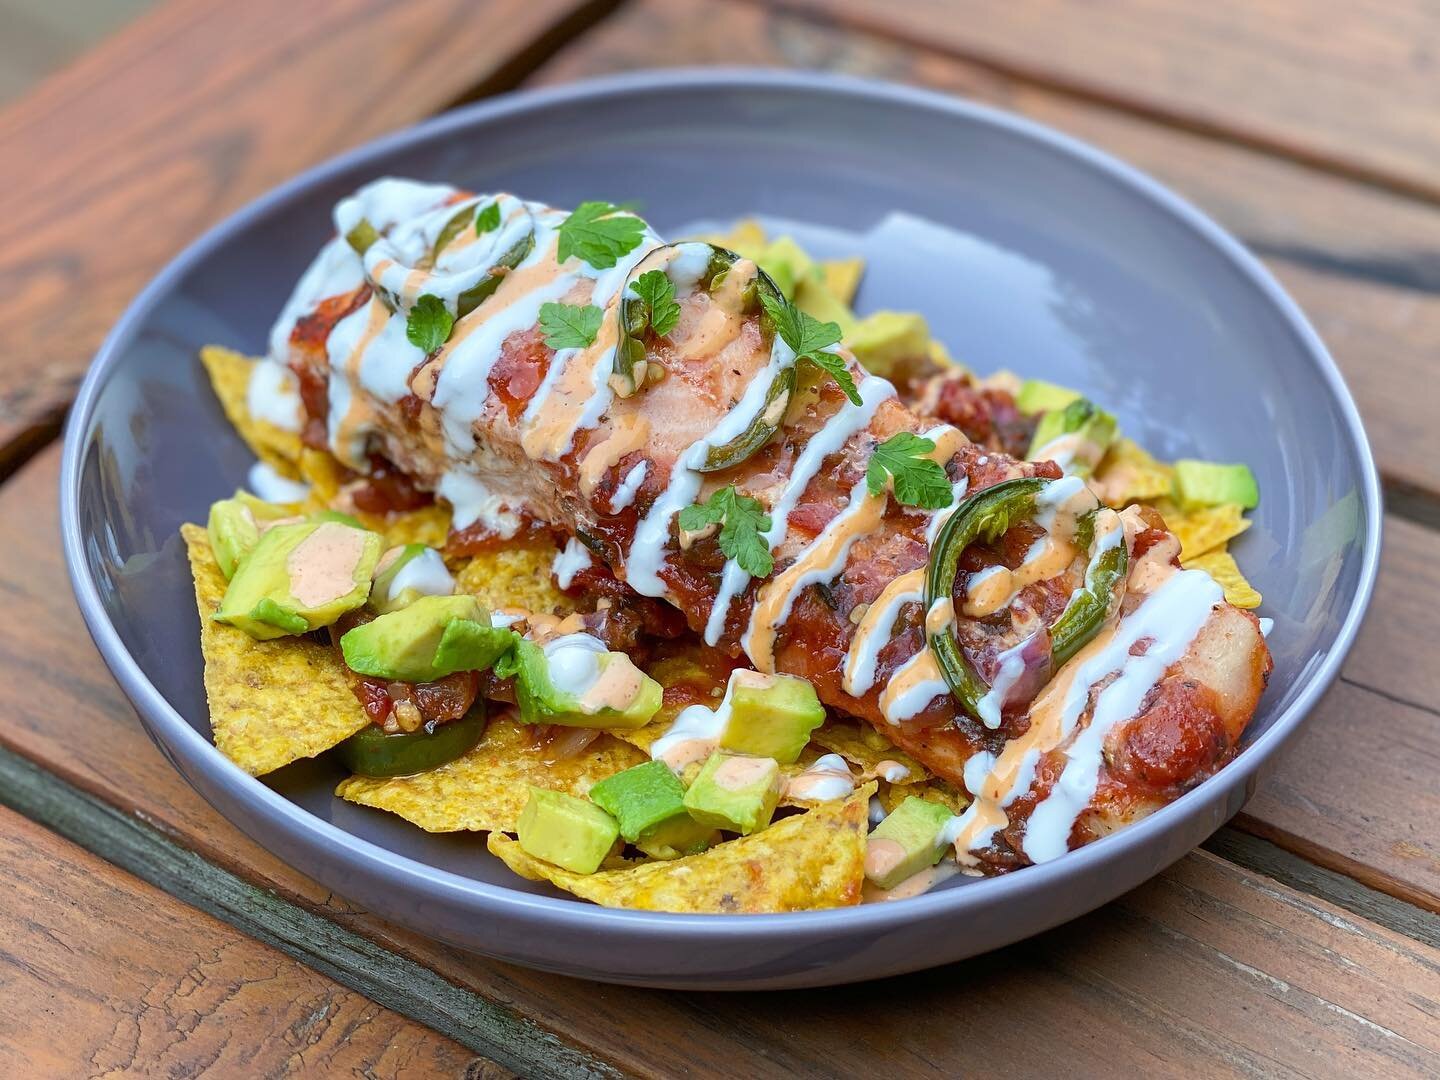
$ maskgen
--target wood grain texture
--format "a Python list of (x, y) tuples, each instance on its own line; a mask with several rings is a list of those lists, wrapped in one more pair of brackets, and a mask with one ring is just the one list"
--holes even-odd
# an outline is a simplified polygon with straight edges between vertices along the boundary
[[(1433, 376), (1435, 355), (1440, 355), (1440, 209), (1229, 143), (1164, 126), (934, 51), (733, 0), (633, 0), (538, 70), (531, 81), (550, 84), (646, 65), (726, 63), (820, 68), (923, 85), (1011, 109), (1100, 146), (1147, 170), (1201, 206), (1252, 246), (1300, 303), (1332, 350), (1358, 402), (1386, 478), (1440, 494), (1440, 433), (1429, 398), (1412, 391)], [(1024, 5), (986, 5), (997, 13)], [(907, 5), (885, 5), (901, 15)]]
[(506, 88), (533, 63), (557, 34), (609, 8), (606, 0), (336, 0), (322, 5), (277, 1), (171, 0), (148, 13), (0, 114), (0, 185), (8, 210), (0, 219), (0, 291), (6, 298), (6, 317), (0, 325), (0, 469), (52, 434), (91, 355), (123, 307), (164, 262), (230, 210), (327, 156), (424, 117), (472, 93)]
[[(129, 814), (136, 814), (223, 867), (439, 973), (445, 980), (561, 1032), (568, 1043), (628, 1071), (660, 1075), (712, 1068), (757, 1075), (838, 1073), (882, 1050), (904, 1074), (953, 1071), (960, 1062), (979, 1072), (1043, 1070), (1042, 1054), (1092, 1075), (1116, 1056), (1135, 1071), (1165, 1075), (1204, 1062), (1208, 1073), (1239, 1075), (1290, 1070), (1322, 1075), (1422, 1071), (1434, 1049), (1433, 958), (1416, 942), (1228, 863), (1198, 854), (1118, 904), (1039, 939), (966, 964), (869, 987), (779, 996), (657, 994), (582, 984), (466, 957), (359, 912), (248, 841), (199, 800), (149, 743), (84, 638), (78, 616), (70, 607), (56, 548), (52, 502), (58, 453), (49, 449), (0, 489), (0, 520), (17, 523), (0, 583), (10, 617), (0, 623), (0, 678), (24, 678), (52, 690), (45, 702), (14, 698), (0, 704), (0, 741)], [(1374, 693), (1346, 687), (1349, 698), (1328, 701), (1311, 722), (1313, 732), (1346, 731), (1344, 719), (1358, 712), (1392, 738), (1362, 740), (1367, 755), (1397, 754), (1387, 775), (1300, 827), (1309, 843), (1335, 846), (1340, 828), (1369, 832), (1373, 852), (1415, 832), (1406, 807), (1425, 794), (1380, 787), (1403, 773), (1402, 747), (1424, 737), (1412, 711)], [(1404, 889), (1434, 899), (1436, 879), (1417, 873), (1412, 861), (1396, 865)], [(1304, 763), (1308, 738), (1281, 768), (1278, 783)], [(955, 1023), (915, 1024), (914, 1016), (955, 1017)], [(636, 1016), (645, 1016), (646, 1038), (633, 1038)]]
[(957, 0), (915, 0), (897, 5), (864, 0), (768, 0), (779, 7), (803, 10), (857, 27), (903, 37), (1009, 73), (1160, 119), (1168, 124), (1210, 132), (1402, 190), (1440, 199), (1440, 81), (1435, 44), (1440, 38), (1440, 9), (1426, 0), (1363, 0), (1353, 3), (1317, 3), (1312, 0), (1216, 0), (1201, 5), (1165, 0), (1010, 0), (1001, 4), (978, 4)]
[(122, 1075), (225, 1076), (413, 1075), (498, 1078), (508, 1074), (444, 1037), (394, 1013), (131, 876), (8, 810), (0, 810), (0, 859), (6, 878), (0, 901), (0, 1072), (13, 1077)]

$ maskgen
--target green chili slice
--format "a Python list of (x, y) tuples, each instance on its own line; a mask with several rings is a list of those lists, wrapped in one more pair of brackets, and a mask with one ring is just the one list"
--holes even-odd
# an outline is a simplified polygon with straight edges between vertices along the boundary
[[(960, 555), (975, 541), (993, 542), (1018, 522), (1035, 514), (1037, 495), (1053, 481), (1042, 478), (1022, 478), (995, 485), (965, 499), (946, 521), (936, 538), (927, 569), (925, 603), (927, 612), (938, 599), (952, 598)], [(1064, 610), (1049, 627), (1053, 669), (1061, 667), (1100, 630), (1121, 594), (1128, 570), (1128, 553), (1122, 533), (1117, 543), (1094, 552), (1086, 568), (1084, 585), (1072, 595)], [(970, 663), (949, 624), (929, 636), (928, 643), (953, 696), (966, 714), (980, 721), (979, 703), (989, 689)], [(1095, 510), (1080, 520), (1075, 538), (1086, 550), (1094, 546)]]
[[(927, 613), (937, 600), (952, 598), (960, 554), (976, 540), (991, 542), (999, 538), (1016, 522), (1034, 514), (1037, 495), (1051, 482), (1043, 478), (1019, 478), (994, 485), (964, 499), (941, 527), (931, 552), (926, 574), (925, 607)], [(967, 714), (978, 720), (978, 703), (988, 689), (967, 659), (951, 627), (947, 625), (929, 636), (928, 642), (952, 695)]]
[(796, 386), (796, 369), (792, 366), (783, 369), (776, 374), (767, 392), (762, 409), (744, 432), (727, 442), (710, 449), (696, 471), (704, 473), (723, 471), (732, 468), (748, 459), (766, 444), (780, 428)]
[(336, 750), (341, 762), (352, 772), (364, 776), (385, 777), (404, 776), (431, 770), (459, 758), (477, 745), (486, 727), (485, 700), (478, 698), (463, 718), (436, 726), (432, 733), (421, 730), (409, 733), (388, 734), (376, 725), (369, 725), (339, 744)]
[(345, 236), (346, 241), (356, 253), (363, 256), (370, 246), (378, 239), (380, 234), (368, 220), (362, 218)]
[(499, 270), (512, 270), (531, 254), (536, 243), (533, 229), (499, 256), (491, 268), (492, 272), (483, 277), (474, 285), (457, 296), (457, 318), (462, 318), (469, 314), (496, 291), (504, 278), (504, 274), (495, 272)]

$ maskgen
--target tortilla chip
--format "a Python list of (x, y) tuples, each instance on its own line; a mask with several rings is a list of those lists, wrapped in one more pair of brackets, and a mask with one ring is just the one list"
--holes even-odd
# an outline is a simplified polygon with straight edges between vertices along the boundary
[(586, 875), (572, 873), (526, 854), (513, 838), (493, 833), (488, 840), (489, 849), (518, 874), (531, 880), (547, 881), (568, 892), (604, 906), (686, 913), (768, 913), (858, 905), (863, 881), (869, 798), (876, 788), (869, 784), (845, 800), (826, 803), (809, 812), (784, 818), (759, 833), (728, 840), (700, 854)]
[(365, 727), (369, 723), (348, 684), (342, 662), (332, 649), (302, 636), (257, 642), (240, 630), (210, 619), (226, 591), (226, 582), (215, 561), (204, 528), (189, 523), (180, 529), (188, 550), (201, 622), (201, 646), (205, 664), (204, 677), (215, 747), (251, 775), (263, 775), (296, 760), (317, 755)]
[(843, 259), (823, 261), (819, 264), (825, 289), (837, 300), (848, 308), (852, 303), (866, 264), (862, 258)]
[(455, 577), (461, 590), (473, 594), (488, 608), (518, 608), (537, 613), (573, 612), (575, 604), (553, 584), (551, 567), (558, 550), (548, 539), (514, 540), (503, 549), (487, 551), (475, 556), (456, 570)]
[(1173, 470), (1171, 466), (1161, 463), (1131, 439), (1121, 437), (1114, 441), (1096, 470), (1091, 485), (1106, 504), (1115, 508), (1121, 508), (1135, 502), (1146, 502), (1168, 496), (1172, 489)]
[(1262, 600), (1261, 594), (1253, 588), (1241, 572), (1233, 557), (1223, 550), (1215, 550), (1196, 558), (1184, 561), (1182, 565), (1187, 569), (1200, 569), (1209, 573), (1224, 590), (1226, 601), (1236, 607), (1250, 609), (1258, 607)]
[(850, 763), (859, 767), (862, 776), (869, 778), (878, 776), (877, 770), (882, 762), (895, 762), (908, 769), (908, 775), (894, 783), (908, 785), (924, 782), (932, 775), (922, 764), (894, 746), (879, 731), (859, 721), (835, 717), (811, 734), (811, 745), (820, 747), (824, 751), (838, 754)]
[(735, 252), (745, 258), (756, 259), (767, 243), (766, 231), (757, 220), (752, 218), (739, 221), (727, 233), (707, 234), (696, 238)]
[(909, 783), (901, 785), (881, 783), (878, 796), (887, 814), (891, 812), (907, 798), (913, 796), (919, 797), (942, 804), (956, 814), (963, 812), (969, 805), (971, 801), (967, 793), (950, 783), (936, 776), (917, 784)]
[(257, 361), (234, 351), (217, 346), (204, 346), (199, 355), (227, 418), (254, 453), (283, 475), (293, 479), (299, 475), (297, 468), (302, 448), (299, 434), (284, 430), (267, 421), (252, 417), (247, 406), (247, 394), (251, 373)]
[(300, 478), (310, 486), (311, 490), (306, 509), (310, 511), (332, 509), (343, 485), (351, 476), (330, 452), (305, 446), (300, 452), (297, 468)]
[(1248, 529), (1252, 523), (1244, 517), (1243, 508), (1238, 504), (1226, 504), (1187, 511), (1181, 511), (1167, 504), (1159, 507), (1169, 529), (1181, 541), (1181, 561), (1195, 558), (1216, 550), (1223, 551), (1226, 543)]
[(648, 759), (631, 747), (603, 734), (580, 753), (549, 765), (533, 746), (533, 731), (508, 714), (492, 718), (480, 743), (465, 756), (428, 772), (397, 778), (350, 777), (339, 784), (335, 793), (348, 801), (394, 813), (429, 832), (513, 830), (527, 801), (531, 785), (583, 796), (600, 780)]

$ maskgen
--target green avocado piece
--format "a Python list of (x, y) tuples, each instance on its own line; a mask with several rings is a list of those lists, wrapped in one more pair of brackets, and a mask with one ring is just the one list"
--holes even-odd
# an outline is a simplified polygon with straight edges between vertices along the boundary
[(790, 236), (781, 236), (767, 244), (755, 260), (765, 272), (769, 274), (787, 299), (794, 299), (797, 285), (801, 282), (818, 276), (816, 264)]
[[(515, 692), (523, 723), (608, 728), (636, 728), (644, 726), (660, 708), (663, 692), (659, 683), (639, 671), (625, 653), (607, 651), (600, 641), (586, 634), (570, 634), (549, 641), (542, 647), (524, 638), (494, 669), (499, 678), (515, 677)], [(630, 689), (628, 700), (622, 701), (604, 692), (618, 693)]]
[(881, 822), (868, 836), (865, 869), (866, 877), (879, 888), (888, 889), (938, 862), (946, 847), (942, 832), (952, 817), (951, 811), (941, 804), (914, 796), (909, 796)]
[(386, 552), (381, 558), (370, 594), (370, 607), (382, 614), (399, 610), (422, 596), (431, 595), (444, 596), (454, 594), (455, 584), (439, 552), (422, 544), (411, 543)]
[(262, 524), (289, 516), (287, 510), (259, 499), (242, 490), (238, 490), (233, 497), (212, 504), (207, 523), (207, 535), (218, 564), (227, 581), (231, 578), (238, 563), (258, 543)]
[(594, 874), (611, 849), (620, 833), (614, 818), (592, 802), (564, 793), (531, 786), (529, 798), (517, 822), (517, 838), (522, 850), (533, 856), (579, 874)]
[(804, 679), (785, 675), (772, 675), (738, 668), (731, 674), (728, 689), (729, 717), (719, 741), (720, 748), (743, 754), (771, 758), (783, 764), (795, 763), (808, 741), (811, 732), (823, 723), (826, 715), (811, 684)]
[(729, 754), (716, 751), (706, 762), (685, 795), (684, 804), (693, 819), (700, 824), (746, 835), (756, 832), (769, 824), (780, 796), (782, 776), (778, 762), (771, 758)]
[(838, 299), (822, 281), (810, 278), (799, 281), (795, 288), (794, 303), (801, 310), (822, 322), (834, 322), (840, 326), (843, 337), (847, 340), (853, 333), (858, 321), (853, 312), (844, 301)]
[(1029, 415), (1064, 409), (1067, 405), (1083, 396), (1078, 392), (1043, 380), (1033, 379), (1025, 379), (1015, 399), (1016, 407), (1021, 413)]
[(302, 522), (275, 525), (263, 532), (251, 550), (239, 562), (214, 619), (237, 627), (260, 641), (325, 627), (365, 602), (384, 540), (377, 534), (335, 522)]
[(424, 596), (401, 609), (380, 616), (348, 631), (341, 639), (341, 648), (347, 665), (356, 672), (382, 679), (416, 683), (433, 681), (458, 671), (485, 671), (519, 639), (513, 631), (491, 626), (488, 615), (472, 595)]
[(478, 698), (464, 717), (434, 726), (433, 731), (422, 727), (417, 731), (388, 734), (379, 726), (370, 724), (339, 744), (334, 750), (342, 764), (354, 774), (376, 777), (406, 776), (428, 771), (457, 759), (476, 747), (487, 725), (484, 698)]
[(1249, 467), (1243, 464), (1225, 464), (1189, 459), (1174, 462), (1174, 490), (1177, 502), (1185, 509), (1234, 503), (1245, 509), (1253, 509), (1258, 505), (1259, 497), (1258, 485)]
[(307, 520), (318, 522), (336, 522), (347, 525), (357, 529), (363, 529), (364, 525), (354, 516), (334, 510), (327, 509), (315, 512), (309, 515)]
[[(1077, 398), (1060, 409), (1043, 413), (1026, 456), (1030, 460), (1054, 459), (1069, 475), (1085, 477), (1091, 473), (1115, 438), (1118, 430), (1115, 417), (1083, 398)], [(1067, 441), (1054, 449), (1050, 449), (1062, 438)]]
[(697, 822), (687, 812), (682, 816), (676, 816), (655, 826), (641, 834), (634, 842), (637, 848), (650, 857), (663, 860), (669, 860), (704, 851), (721, 841), (722, 836), (714, 827)]
[(646, 831), (677, 817), (690, 818), (684, 806), (684, 788), (670, 768), (662, 761), (650, 761), (615, 774), (595, 784), (588, 792), (590, 800), (617, 819), (622, 837), (628, 842), (634, 842)]
[(925, 318), (917, 313), (893, 311), (877, 311), (856, 322), (846, 339), (846, 343), (862, 366), (870, 373), (887, 378), (903, 363), (928, 357), (931, 337)]

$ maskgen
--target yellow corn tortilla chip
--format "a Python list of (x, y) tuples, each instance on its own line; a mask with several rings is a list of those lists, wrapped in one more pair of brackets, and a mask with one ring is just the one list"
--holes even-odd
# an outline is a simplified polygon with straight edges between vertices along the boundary
[(1169, 504), (1162, 504), (1159, 508), (1166, 521), (1167, 528), (1181, 541), (1181, 561), (1195, 558), (1215, 550), (1223, 551), (1227, 542), (1251, 527), (1251, 522), (1243, 517), (1243, 508), (1236, 504), (1226, 504), (1187, 511), (1174, 510)]
[(583, 875), (573, 873), (527, 855), (511, 837), (494, 832), (488, 839), (488, 848), (521, 877), (549, 882), (577, 896), (605, 906), (686, 913), (768, 913), (858, 905), (863, 882), (869, 796), (876, 790), (873, 784), (860, 789), (848, 799), (822, 804), (814, 810), (782, 819), (761, 832), (729, 840), (697, 855)]
[(483, 552), (456, 568), (455, 577), (461, 590), (473, 594), (488, 608), (520, 608), (530, 612), (551, 614), (558, 611), (573, 612), (575, 604), (552, 583), (551, 567), (558, 550), (548, 539), (534, 539), (525, 541), (516, 540), (502, 549)]
[(1223, 587), (1226, 601), (1237, 607), (1251, 609), (1258, 607), (1262, 600), (1261, 594), (1253, 588), (1241, 572), (1233, 557), (1223, 550), (1216, 550), (1182, 562), (1184, 568), (1205, 570)]
[(582, 796), (598, 781), (648, 759), (637, 750), (603, 734), (580, 753), (549, 765), (534, 747), (532, 731), (509, 715), (493, 716), (480, 743), (465, 756), (433, 770), (411, 776), (395, 778), (350, 777), (339, 784), (335, 793), (348, 801), (397, 814), (428, 832), (513, 830), (526, 803), (530, 785)]
[(212, 345), (201, 349), (200, 358), (209, 376), (213, 388), (229, 421), (258, 457), (289, 478), (297, 478), (302, 447), (299, 434), (284, 430), (267, 421), (253, 418), (248, 410), (247, 395), (251, 373), (257, 361), (235, 351)]
[(297, 470), (301, 479), (311, 487), (306, 506), (307, 512), (335, 508), (335, 502), (347, 477), (347, 471), (330, 452), (305, 446), (301, 451), (297, 463)]
[(204, 528), (188, 523), (180, 529), (188, 550), (200, 617), (205, 683), (215, 747), (251, 775), (262, 775), (298, 759), (316, 756), (366, 726), (368, 721), (347, 682), (342, 662), (331, 648), (304, 637), (287, 637), (269, 641), (255, 641), (242, 631), (210, 619), (226, 591), (226, 582), (214, 559)]
[(846, 718), (833, 717), (811, 734), (811, 745), (820, 747), (823, 752), (836, 753), (860, 769), (861, 774), (867, 777), (877, 776), (877, 770), (882, 762), (895, 762), (908, 769), (908, 775), (894, 783), (908, 785), (923, 782), (932, 775), (923, 765), (891, 744), (882, 733), (867, 724)]
[(745, 258), (756, 259), (766, 245), (767, 237), (763, 227), (756, 219), (745, 219), (735, 224), (727, 233), (707, 234), (696, 238), (735, 252)]
[(866, 264), (862, 258), (849, 258), (845, 259), (821, 261), (820, 265), (824, 287), (839, 302), (847, 306), (851, 306)]
[(937, 777), (932, 777), (920, 783), (892, 784), (881, 782), (878, 796), (887, 814), (891, 812), (907, 798), (913, 796), (919, 797), (942, 804), (956, 814), (961, 813), (971, 801), (965, 792), (951, 783)]
[(1114, 441), (1096, 470), (1091, 484), (1101, 499), (1110, 507), (1121, 508), (1135, 502), (1147, 502), (1169, 495), (1172, 488), (1173, 468), (1157, 460), (1131, 439), (1121, 437)]

